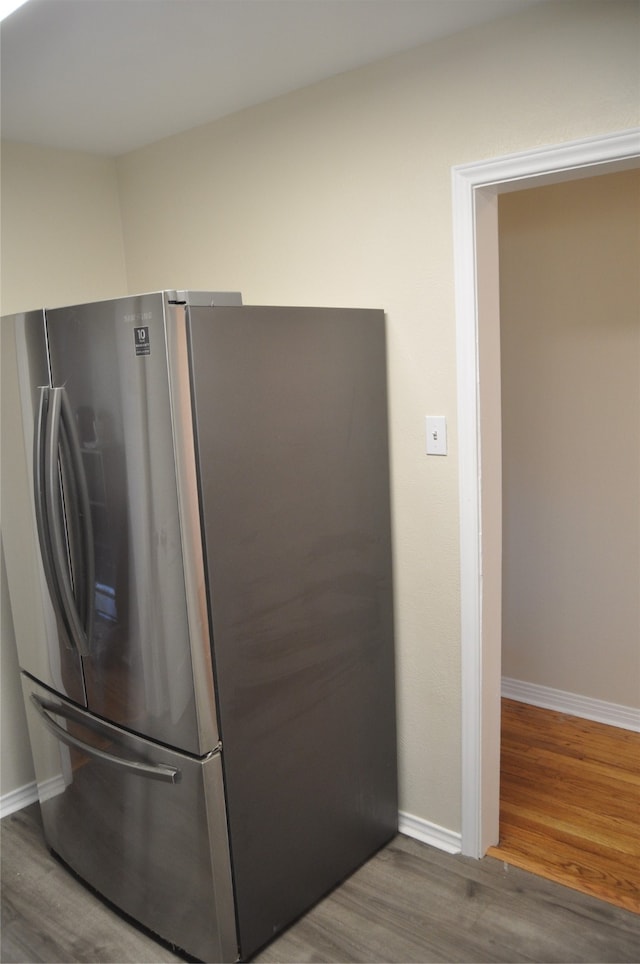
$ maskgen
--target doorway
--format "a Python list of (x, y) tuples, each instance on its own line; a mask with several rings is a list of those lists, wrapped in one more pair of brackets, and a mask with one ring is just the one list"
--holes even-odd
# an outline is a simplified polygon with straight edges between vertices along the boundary
[(501, 667), (501, 575), (502, 541), (500, 360), (498, 258), (498, 194), (640, 166), (640, 129), (453, 168), (453, 184), (458, 382), (458, 408), (460, 500), (462, 694), (462, 853), (475, 857), (482, 857), (499, 836), (500, 699)]
[[(640, 366), (639, 263), (640, 168), (514, 192), (499, 196), (500, 313), (503, 541), (502, 584), (502, 695), (531, 696), (534, 703), (554, 695), (557, 709), (581, 715), (578, 693), (585, 697), (585, 716), (589, 716), (589, 699), (614, 707), (635, 707), (640, 720), (640, 599)], [(562, 693), (577, 695), (563, 706)]]
[(640, 734), (591, 721), (591, 714), (640, 717), (640, 598), (640, 325), (638, 288), (640, 168), (502, 194), (498, 199), (499, 218), (503, 543), (502, 582), (502, 710), (499, 845), (488, 854), (631, 910), (640, 910), (637, 810), (640, 799), (633, 767), (640, 751)]

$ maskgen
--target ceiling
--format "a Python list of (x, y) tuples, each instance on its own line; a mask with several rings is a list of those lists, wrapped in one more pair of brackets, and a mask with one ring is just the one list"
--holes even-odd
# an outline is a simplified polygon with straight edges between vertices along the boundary
[(546, 0), (30, 0), (1, 23), (1, 129), (4, 139), (110, 155), (118, 155), (340, 73), (476, 25), (520, 11), (527, 5)]

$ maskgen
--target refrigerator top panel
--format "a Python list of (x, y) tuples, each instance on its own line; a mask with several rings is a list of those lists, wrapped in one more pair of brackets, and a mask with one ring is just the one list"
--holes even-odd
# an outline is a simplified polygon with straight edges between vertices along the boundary
[[(96, 714), (141, 735), (201, 756), (218, 743), (210, 645), (205, 604), (199, 605), (198, 596), (204, 596), (201, 553), (197, 531), (197, 496), (193, 474), (185, 479), (177, 460), (194, 460), (189, 448), (190, 410), (183, 400), (189, 392), (185, 353), (169, 367), (167, 337), (168, 316), (184, 316), (185, 306), (170, 306), (166, 293), (158, 293), (46, 311), (52, 385), (63, 390), (74, 420), (90, 508), (93, 551), (92, 624), (83, 661), (88, 707)], [(184, 484), (192, 485), (188, 493), (181, 491)]]
[(237, 306), (242, 304), (241, 292), (223, 292), (180, 290), (167, 290), (164, 293), (169, 303), (184, 304), (194, 307)]
[(1, 323), (2, 396), (1, 400), (2, 478), (2, 539), (15, 635), (21, 668), (79, 704), (86, 703), (80, 655), (74, 647), (65, 621), (52, 601), (53, 573), (48, 563), (49, 556), (42, 553), (42, 531), (36, 523), (36, 478), (34, 474), (34, 451), (43, 394), (48, 391), (49, 377), (44, 315), (42, 310), (3, 317)]
[(162, 290), (94, 302), (81, 303), (45, 309), (47, 315), (52, 311), (66, 311), (110, 305), (114, 306), (132, 301), (138, 301), (142, 299), (161, 299), (165, 306), (172, 305), (187, 305), (196, 307), (235, 306), (243, 305), (241, 292), (233, 291), (193, 290), (189, 289), (166, 289)]

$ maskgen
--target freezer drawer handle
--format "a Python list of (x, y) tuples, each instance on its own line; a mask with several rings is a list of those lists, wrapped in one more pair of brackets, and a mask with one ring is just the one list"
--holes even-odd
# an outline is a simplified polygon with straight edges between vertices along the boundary
[(73, 715), (57, 704), (42, 700), (32, 693), (30, 699), (45, 725), (56, 738), (65, 743), (79, 749), (83, 752), (96, 758), (103, 763), (125, 769), (140, 776), (165, 782), (176, 784), (181, 781), (181, 773), (180, 769), (164, 764), (150, 764), (119, 757), (94, 747), (73, 736), (49, 716), (49, 711), (74, 721)]

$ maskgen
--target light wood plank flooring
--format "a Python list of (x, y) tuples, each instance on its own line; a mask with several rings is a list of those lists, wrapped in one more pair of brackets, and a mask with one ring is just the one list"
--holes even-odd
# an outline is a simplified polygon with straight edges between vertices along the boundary
[[(640, 917), (488, 857), (480, 861), (449, 855), (399, 834), (394, 841), (253, 959), (261, 964), (309, 964), (321, 962), (535, 962), (640, 962)], [(36, 805), (2, 819), (2, 961), (6, 964), (46, 962), (132, 962), (176, 962), (184, 959), (130, 924), (79, 883), (49, 854), (42, 840), (38, 809)]]
[(640, 914), (640, 734), (510, 700), (502, 700), (500, 845), (488, 851), (492, 856)]

